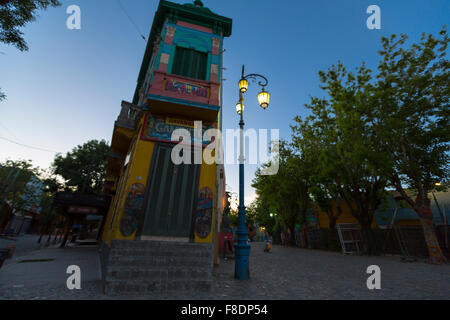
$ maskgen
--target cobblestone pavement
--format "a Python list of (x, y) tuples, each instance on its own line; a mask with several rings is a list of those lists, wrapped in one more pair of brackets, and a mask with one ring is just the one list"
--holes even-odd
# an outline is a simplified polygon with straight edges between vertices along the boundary
[[(27, 254), (33, 251), (37, 250), (42, 246), (37, 243), (39, 236), (35, 235), (22, 235), (24, 236), (12, 237), (0, 237), (0, 248), (6, 248), (9, 246), (15, 246), (14, 259), (19, 257)], [(13, 260), (6, 260), (5, 265), (11, 262)], [(46, 238), (43, 239), (46, 240)]]
[[(27, 255), (26, 259), (52, 257), (55, 261), (19, 264), (16, 260), (0, 270), (0, 299), (164, 299), (183, 300), (188, 299), (211, 300), (260, 300), (335, 299), (450, 299), (450, 265), (441, 265), (437, 266), (421, 262), (409, 263), (401, 262), (399, 257), (386, 257), (344, 256), (339, 253), (275, 246), (272, 253), (263, 253), (263, 243), (252, 243), (250, 265), (251, 279), (247, 281), (234, 280), (234, 260), (225, 260), (214, 270), (214, 282), (212, 291), (195, 294), (178, 293), (137, 296), (106, 297), (101, 294), (99, 263), (95, 248), (44, 249)], [(80, 265), (82, 272), (82, 290), (69, 291), (65, 285), (66, 278), (65, 269), (71, 263)], [(381, 269), (381, 290), (369, 291), (365, 283), (369, 275), (365, 272), (370, 265), (378, 265)]]

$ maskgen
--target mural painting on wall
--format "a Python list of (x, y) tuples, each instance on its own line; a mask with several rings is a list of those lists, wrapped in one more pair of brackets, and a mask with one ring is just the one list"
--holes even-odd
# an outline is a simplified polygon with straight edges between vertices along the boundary
[(212, 216), (213, 200), (213, 193), (211, 189), (207, 187), (200, 190), (199, 196), (197, 204), (195, 224), (195, 232), (200, 239), (206, 239), (210, 233), (211, 229)]
[[(194, 121), (184, 119), (166, 118), (159, 117), (155, 116), (155, 117), (150, 114), (147, 114), (142, 132), (141, 140), (145, 140), (167, 142), (180, 142), (178, 141), (172, 141), (172, 134), (175, 130), (180, 128), (185, 129), (189, 131), (192, 139), (191, 143), (197, 145), (203, 144), (205, 146), (210, 144), (210, 141), (199, 141), (195, 137), (194, 131), (195, 127), (194, 125)], [(202, 135), (203, 137), (204, 132), (212, 128), (216, 127), (212, 124), (203, 123), (203, 128)]]
[(130, 237), (137, 230), (139, 218), (141, 211), (143, 207), (145, 187), (142, 183), (136, 183), (131, 185), (129, 193), (128, 193), (124, 207), (124, 211), (123, 216), (120, 223), (120, 230), (121, 234), (125, 237)]
[(201, 97), (207, 98), (209, 95), (209, 89), (205, 87), (198, 86), (187, 83), (177, 81), (173, 80), (169, 80), (165, 82), (165, 86), (164, 86), (166, 91), (177, 92), (181, 94), (187, 95), (191, 95)]

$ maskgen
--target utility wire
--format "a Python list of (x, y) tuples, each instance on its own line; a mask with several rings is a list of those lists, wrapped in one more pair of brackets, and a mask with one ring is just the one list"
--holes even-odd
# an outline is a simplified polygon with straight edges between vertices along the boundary
[(0, 127), (2, 127), (11, 134), (14, 138), (14, 139), (19, 141), (22, 142), (21, 139), (16, 136), (13, 132), (0, 122)]
[(122, 4), (120, 0), (117, 0), (118, 3), (120, 7), (125, 14), (128, 18), (144, 41), (147, 41), (146, 38), (139, 29), (135, 22), (134, 21), (128, 13)]
[(0, 140), (3, 140), (20, 146), (32, 149), (48, 152), (53, 153), (60, 153), (60, 152), (52, 150), (32, 146), (20, 143), (4, 137), (0, 137)]

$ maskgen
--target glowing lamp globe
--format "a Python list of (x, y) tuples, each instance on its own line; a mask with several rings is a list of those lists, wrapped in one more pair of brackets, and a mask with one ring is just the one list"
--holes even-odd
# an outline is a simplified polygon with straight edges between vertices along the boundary
[(248, 90), (248, 86), (249, 84), (247, 80), (245, 79), (241, 79), (239, 82), (239, 88), (242, 93), (244, 93)]
[(269, 105), (270, 101), (270, 96), (269, 92), (265, 91), (264, 88), (263, 88), (261, 92), (258, 95), (258, 100), (260, 105), (263, 109), (267, 109)]
[(238, 102), (236, 105), (236, 110), (239, 115), (241, 115), (243, 112), (245, 107), (244, 106), (242, 103)]

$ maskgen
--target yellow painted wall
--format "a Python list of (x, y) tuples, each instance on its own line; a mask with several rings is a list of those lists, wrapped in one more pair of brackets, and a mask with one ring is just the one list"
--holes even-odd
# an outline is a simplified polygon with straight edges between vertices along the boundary
[[(355, 219), (351, 213), (351, 209), (350, 208), (345, 201), (343, 201), (341, 206), (342, 208), (342, 212), (338, 219), (336, 223), (348, 223), (359, 224), (356, 218)], [(320, 226), (320, 228), (329, 228), (329, 219), (327, 214), (319, 208), (318, 211), (318, 222)], [(376, 224), (375, 217), (372, 222), (372, 228), (376, 227)], [(334, 210), (334, 214), (336, 214), (337, 210), (335, 205), (333, 209)]]
[(121, 194), (117, 212), (113, 227), (113, 232), (112, 237), (115, 239), (119, 239), (134, 240), (135, 236), (135, 232), (131, 237), (124, 237), (119, 230), (120, 222), (124, 213), (124, 209), (125, 201), (129, 192), (131, 191), (131, 186), (136, 183), (140, 183), (146, 186), (149, 171), (155, 143), (150, 141), (146, 141), (138, 139), (131, 157), (130, 160), (125, 177), (126, 177), (123, 186), (123, 191)]
[(399, 219), (397, 222), (398, 225), (403, 226), (421, 226), (421, 223), (419, 219)]
[(195, 233), (195, 243), (212, 243), (214, 238), (213, 239), (215, 228), (214, 230), (214, 225), (216, 212), (217, 211), (213, 209), (216, 207), (216, 192), (215, 188), (216, 170), (216, 165), (214, 164), (210, 165), (203, 163), (201, 167), (200, 177), (199, 182), (199, 191), (204, 188), (207, 187), (211, 189), (213, 193), (213, 205), (211, 221), (211, 231), (207, 238), (201, 239)]
[[(129, 237), (124, 237), (120, 232), (119, 227), (124, 211), (125, 201), (132, 185), (136, 183), (140, 183), (146, 186), (152, 156), (154, 147), (154, 142), (146, 141), (139, 139), (140, 133), (139, 129), (131, 147), (130, 157), (126, 171), (122, 168), (120, 176), (123, 180), (121, 188), (119, 190), (119, 184), (115, 195), (111, 202), (103, 236), (103, 241), (109, 244), (114, 239), (125, 239), (132, 240), (135, 238), (135, 234)], [(114, 219), (112, 229), (111, 226), (111, 220)], [(139, 128), (142, 128), (142, 120)], [(116, 211), (114, 215), (114, 210)]]
[[(123, 180), (121, 189), (118, 184), (116, 194), (112, 200), (104, 230), (103, 237), (103, 241), (110, 244), (111, 240), (116, 239), (134, 240), (135, 234), (129, 237), (125, 237), (121, 234), (119, 226), (124, 212), (124, 207), (127, 196), (130, 191), (133, 184), (140, 183), (146, 186), (150, 168), (155, 142), (142, 140), (140, 138), (142, 128), (143, 120), (134, 139), (126, 172), (122, 169), (120, 175)], [(203, 240), (195, 235), (195, 242), (200, 243), (209, 243), (213, 242), (215, 229), (213, 224), (216, 219), (216, 197), (215, 182), (217, 173), (215, 164), (210, 165), (203, 163), (200, 171), (199, 186), (198, 191), (206, 187), (212, 190), (214, 199), (212, 216), (211, 231), (208, 237)], [(111, 220), (114, 219), (112, 229), (111, 226)], [(117, 206), (115, 214), (113, 209)], [(195, 203), (198, 201), (195, 198)]]

